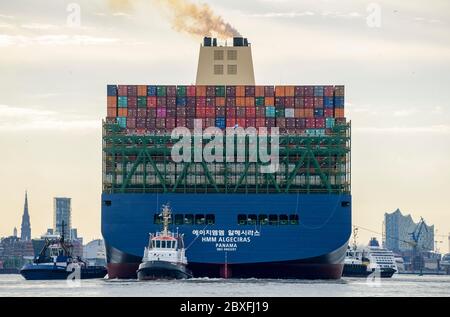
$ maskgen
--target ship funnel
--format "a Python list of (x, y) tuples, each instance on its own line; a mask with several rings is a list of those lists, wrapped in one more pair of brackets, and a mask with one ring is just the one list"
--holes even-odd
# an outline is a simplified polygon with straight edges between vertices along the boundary
[(243, 37), (233, 37), (233, 46), (222, 45), (218, 45), (216, 38), (204, 37), (203, 43), (200, 47), (200, 51), (199, 58), (196, 81), (196, 85), (255, 85), (255, 80), (252, 56), (251, 47), (247, 39)]

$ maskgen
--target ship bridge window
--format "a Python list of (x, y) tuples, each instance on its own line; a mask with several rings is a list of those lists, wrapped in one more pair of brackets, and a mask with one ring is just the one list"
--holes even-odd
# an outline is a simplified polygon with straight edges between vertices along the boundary
[(289, 218), (290, 224), (293, 225), (298, 225), (299, 223), (299, 216), (296, 214), (292, 215), (290, 215)]
[(349, 207), (350, 206), (350, 202), (348, 201), (342, 201), (341, 204), (342, 207)]
[(257, 221), (257, 215), (253, 214), (249, 214), (251, 215), (248, 215), (247, 224), (250, 225), (256, 225)]
[(287, 215), (280, 215), (279, 217), (279, 221), (280, 225), (288, 225), (289, 221), (287, 220), (289, 219)]
[(155, 214), (154, 217), (154, 224), (161, 224), (162, 222), (162, 218), (159, 214)]
[(107, 205), (108, 207), (111, 206), (112, 202), (111, 204), (111, 200), (105, 200), (104, 202), (106, 207)]
[(277, 225), (278, 223), (278, 215), (277, 215), (271, 214), (273, 215), (269, 215), (269, 224), (272, 225)]
[(184, 224), (188, 225), (192, 225), (193, 224), (194, 216), (191, 214), (186, 214), (184, 217)]
[(195, 215), (195, 224), (197, 225), (201, 225), (205, 224), (206, 220), (204, 215), (200, 214), (196, 214), (198, 215)]
[(267, 216), (268, 215), (262, 214), (260, 216), (259, 214), (258, 221), (260, 225), (267, 225), (269, 220)]
[(206, 217), (206, 223), (209, 225), (214, 225), (215, 223), (215, 215), (211, 214), (207, 214)]
[(184, 218), (182, 214), (176, 214), (174, 217), (174, 221), (175, 225), (182, 225), (184, 222)]
[(247, 216), (242, 214), (239, 214), (238, 217), (238, 224), (241, 225), (245, 225), (247, 220)]

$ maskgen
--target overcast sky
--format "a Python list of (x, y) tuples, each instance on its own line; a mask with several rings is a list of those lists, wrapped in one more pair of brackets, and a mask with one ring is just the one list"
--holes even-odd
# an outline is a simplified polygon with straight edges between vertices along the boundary
[[(450, 211), (448, 197), (450, 185), (450, 2), (446, 0), (378, 1), (372, 7), (370, 1), (352, 0), (326, 1), (272, 0), (204, 1), (249, 39), (252, 44), (256, 80), (258, 84), (346, 84), (346, 114), (352, 121), (352, 184), (354, 224), (380, 232), (384, 213), (400, 208), (404, 213), (411, 213), (416, 222), (422, 215), (429, 224), (435, 224), (439, 235), (450, 233)], [(0, 236), (12, 234), (14, 226), (20, 227), (24, 192), (28, 189), (32, 230), (32, 236), (38, 236), (52, 225), (52, 196), (68, 196), (73, 198), (73, 225), (85, 239), (100, 237), (101, 149), (101, 120), (106, 114), (106, 83), (142, 84), (192, 84), (195, 80), (200, 39), (174, 30), (167, 16), (152, 0), (130, 0), (128, 5), (117, 5), (118, 1), (15, 0), (0, 2), (0, 203)], [(81, 23), (78, 27), (69, 16), (70, 3), (77, 3), (81, 9)], [(380, 25), (367, 18), (374, 8), (381, 8)], [(360, 231), (360, 243), (367, 242), (372, 233)], [(446, 238), (438, 237), (443, 243), (438, 245), (444, 252), (449, 248)]]

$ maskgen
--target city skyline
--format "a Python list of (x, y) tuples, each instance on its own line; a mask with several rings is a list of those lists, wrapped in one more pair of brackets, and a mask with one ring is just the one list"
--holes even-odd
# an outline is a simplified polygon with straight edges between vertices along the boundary
[[(450, 231), (450, 218), (446, 196), (450, 183), (450, 168), (447, 163), (450, 152), (450, 114), (448, 85), (450, 81), (450, 42), (448, 38), (450, 6), (449, 2), (435, 0), (433, 7), (419, 1), (378, 1), (381, 12), (381, 27), (370, 27), (367, 23), (369, 2), (351, 1), (293, 1), (257, 0), (244, 2), (232, 1), (205, 1), (252, 42), (256, 84), (274, 83), (281, 84), (345, 84), (347, 117), (352, 120), (352, 166), (353, 224), (380, 232), (384, 213), (399, 209), (412, 215), (415, 221), (423, 217), (437, 228), (438, 234), (445, 235)], [(10, 235), (12, 228), (18, 227), (23, 208), (23, 192), (26, 186), (30, 194), (30, 213), (34, 237), (44, 233), (52, 222), (52, 197), (68, 196), (73, 198), (73, 222), (88, 241), (100, 237), (101, 149), (101, 119), (106, 115), (106, 85), (110, 83), (162, 84), (194, 82), (201, 38), (175, 31), (163, 12), (153, 9), (154, 1), (128, 1), (129, 5), (111, 7), (107, 1), (77, 1), (81, 9), (81, 24), (77, 27), (68, 26), (68, 1), (42, 1), (37, 11), (34, 2), (21, 0), (0, 5), (0, 85), (0, 144), (6, 151), (1, 160), (0, 173), (8, 185), (1, 185), (3, 220), (0, 224), (0, 236)], [(372, 234), (360, 231), (360, 240), (366, 244)], [(444, 242), (439, 248), (448, 249)]]

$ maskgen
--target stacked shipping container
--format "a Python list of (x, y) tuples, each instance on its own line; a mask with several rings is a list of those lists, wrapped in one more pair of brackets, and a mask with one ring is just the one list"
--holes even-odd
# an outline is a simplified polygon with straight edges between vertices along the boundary
[(221, 129), (238, 126), (243, 128), (252, 127), (278, 127), (281, 134), (328, 135), (336, 123), (345, 123), (344, 102), (344, 86), (174, 86), (152, 85), (107, 85), (107, 122), (116, 122), (130, 134), (166, 134), (176, 127), (186, 127), (193, 130), (195, 119), (201, 119), (203, 128), (215, 126)]

